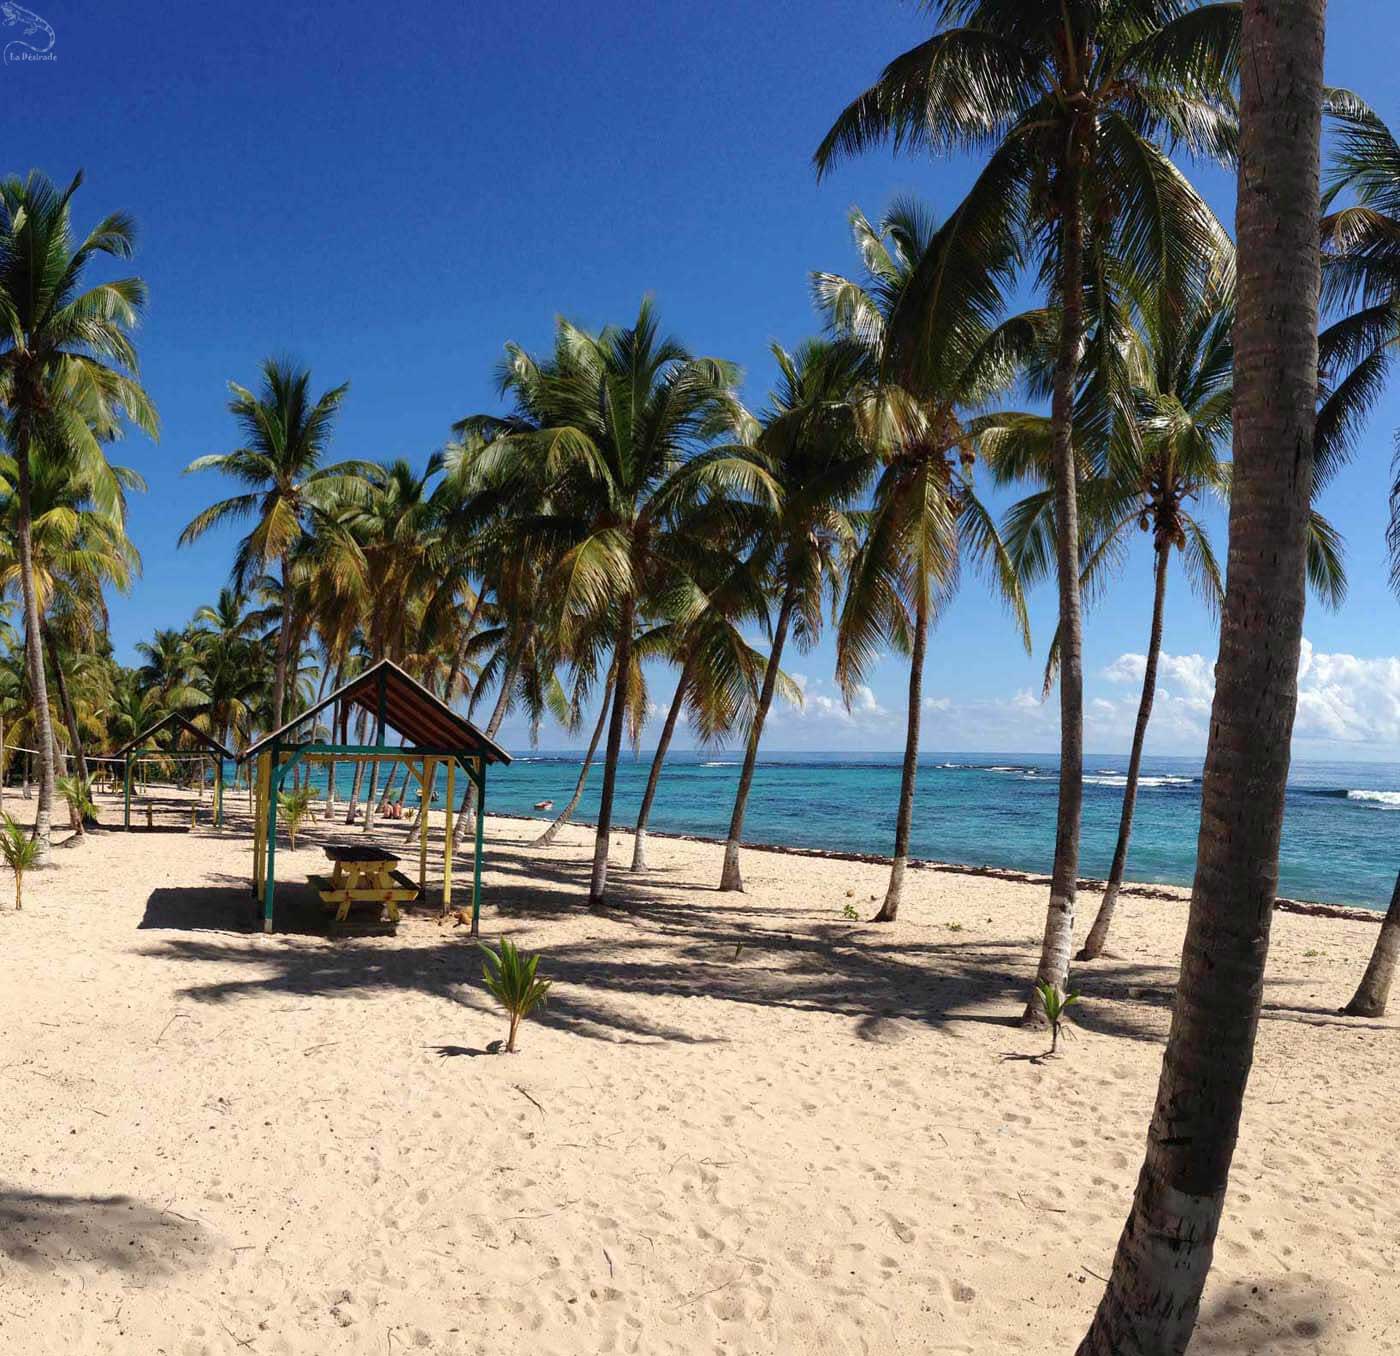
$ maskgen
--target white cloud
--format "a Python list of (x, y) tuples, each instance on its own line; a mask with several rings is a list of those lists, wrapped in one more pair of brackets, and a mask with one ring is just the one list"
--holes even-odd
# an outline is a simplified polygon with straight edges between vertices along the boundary
[[(838, 728), (846, 732), (868, 731), (875, 735), (892, 723), (902, 723), (902, 711), (897, 722), (892, 722), (893, 713), (882, 705), (871, 687), (863, 684), (856, 688), (848, 705), (835, 685), (823, 679), (794, 674), (792, 678), (802, 693), (801, 704), (777, 704), (773, 709), (769, 721), (777, 728), (821, 727)], [(812, 747), (820, 747), (818, 729), (807, 728), (803, 735), (804, 740), (819, 739)]]
[[(1321, 654), (1304, 638), (1298, 668), (1299, 695), (1294, 733), (1297, 740), (1347, 744), (1400, 745), (1400, 657), (1362, 658), (1348, 654)], [(1181, 729), (1195, 728), (1204, 739), (1214, 692), (1214, 661), (1198, 654), (1179, 656), (1162, 654), (1159, 664), (1159, 686), (1152, 720), (1155, 734), (1161, 710)], [(1145, 656), (1124, 653), (1100, 672), (1112, 684), (1141, 683), (1145, 668)]]
[(852, 708), (859, 715), (874, 717), (883, 717), (890, 713), (878, 702), (872, 689), (867, 685), (862, 685), (857, 688), (852, 701)]
[[(1170, 692), (1189, 700), (1211, 701), (1214, 688), (1214, 661), (1198, 654), (1175, 656), (1163, 653), (1158, 658), (1157, 691), (1160, 696)], [(1140, 689), (1146, 669), (1146, 656), (1128, 653), (1120, 656), (1101, 671), (1101, 676), (1115, 684), (1131, 684)]]

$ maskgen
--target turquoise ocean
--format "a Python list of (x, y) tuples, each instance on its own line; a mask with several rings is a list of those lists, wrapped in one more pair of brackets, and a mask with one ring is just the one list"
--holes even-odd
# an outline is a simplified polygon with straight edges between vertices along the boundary
[[(1282, 896), (1385, 909), (1400, 861), (1394, 836), (1400, 828), (1400, 764), (1295, 762), (1290, 775), (1278, 890)], [(1057, 763), (1045, 756), (930, 752), (921, 757), (911, 855), (952, 863), (1048, 872), (1053, 852)], [(900, 774), (899, 754), (772, 754), (760, 758), (747, 817), (748, 843), (887, 855), (891, 851)], [(1201, 760), (1159, 757), (1145, 759), (1127, 875), (1130, 881), (1191, 885), (1199, 821)], [(676, 752), (667, 760), (650, 828), (720, 838), (726, 833), (739, 771), (738, 752)], [(500, 814), (553, 817), (532, 807), (546, 799), (561, 809), (572, 793), (581, 760), (577, 753), (526, 752), (489, 773), (488, 808)], [(1117, 834), (1127, 755), (1086, 756), (1081, 875), (1106, 876)], [(626, 754), (619, 770), (615, 823), (620, 829), (633, 825), (651, 762)], [(591, 823), (597, 814), (601, 771), (596, 764), (576, 819)], [(348, 790), (347, 767), (336, 777), (341, 796)]]

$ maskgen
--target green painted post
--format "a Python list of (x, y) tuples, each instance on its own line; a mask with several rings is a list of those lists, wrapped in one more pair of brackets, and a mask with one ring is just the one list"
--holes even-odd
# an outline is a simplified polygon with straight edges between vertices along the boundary
[(215, 826), (221, 828), (223, 824), (224, 763), (223, 756), (219, 755), (216, 761), (216, 781), (215, 794), (216, 798), (215, 815)]
[(477, 776), (473, 779), (476, 783), (478, 792), (475, 834), (475, 847), (471, 926), (470, 935), (474, 937), (479, 936), (479, 917), (481, 896), (482, 863), (484, 839), (485, 773), (486, 765), (484, 759), (479, 761)]
[(268, 802), (266, 810), (266, 837), (264, 875), (263, 929), (266, 934), (272, 932), (275, 885), (276, 815), (278, 792), (280, 788), (282, 772), (279, 766), (280, 744), (275, 740), (270, 748), (271, 769), (268, 781)]
[(130, 831), (131, 785), (131, 757), (129, 751), (124, 757), (124, 827), (125, 831)]

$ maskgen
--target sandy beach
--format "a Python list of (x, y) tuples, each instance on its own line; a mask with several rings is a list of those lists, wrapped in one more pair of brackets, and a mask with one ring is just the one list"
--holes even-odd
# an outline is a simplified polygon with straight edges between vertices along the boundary
[[(1045, 902), (1042, 885), (939, 870), (911, 871), (901, 922), (884, 928), (850, 923), (845, 906), (868, 915), (885, 879), (880, 866), (750, 850), (745, 895), (718, 894), (719, 848), (655, 836), (648, 876), (616, 871), (609, 914), (582, 909), (592, 832), (570, 828), (551, 850), (529, 848), (537, 824), (490, 820), (483, 932), (539, 951), (554, 988), (543, 1020), (527, 1022), (516, 1057), (484, 1053), (506, 1033), (463, 929), (438, 925), (436, 903), (417, 909), (394, 937), (350, 940), (251, 931), (246, 803), (231, 795), (229, 828), (180, 834), (98, 834), (28, 882), (24, 913), (0, 913), (3, 1136), (0, 1140), (0, 1348), (15, 1353), (662, 1353), (1069, 1352), (1082, 1335), (1103, 1283), (1141, 1159), (1186, 911), (1181, 890), (1123, 896), (1110, 959), (1076, 971), (1078, 1032), (1056, 1060), (1036, 1060), (1048, 1039), (1013, 1024), (1033, 970)], [(1227, 1212), (1193, 1352), (1374, 1354), (1400, 1350), (1400, 1211), (1384, 1191), (1400, 1172), (1397, 1023), (1338, 1019), (1375, 938), (1375, 922), (1278, 913), (1258, 1050)], [(277, 862), (286, 900), (300, 894), (340, 826), (316, 824)], [(613, 864), (630, 862), (630, 836), (616, 834)], [(1096, 900), (1081, 899), (1080, 936)]]

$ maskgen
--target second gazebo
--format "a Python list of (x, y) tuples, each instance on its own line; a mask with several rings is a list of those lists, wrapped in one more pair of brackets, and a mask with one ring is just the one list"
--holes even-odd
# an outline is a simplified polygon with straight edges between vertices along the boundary
[[(509, 763), (511, 755), (395, 664), (383, 659), (292, 720), (250, 745), (239, 757), (239, 763), (252, 763), (255, 794), (253, 893), (260, 901), (264, 932), (272, 932), (274, 923), (277, 798), (289, 773), (300, 763), (401, 762), (418, 782), (425, 812), (430, 807), (439, 766), (444, 767), (446, 784), (442, 903), (445, 912), (451, 901), (456, 770), (459, 766), (477, 790), (471, 923), (473, 936), (478, 932), (487, 765)], [(358, 710), (372, 722), (373, 743), (350, 743), (350, 716)], [(426, 873), (428, 813), (421, 815), (420, 878)], [(401, 738), (397, 746), (386, 743), (390, 730)]]

